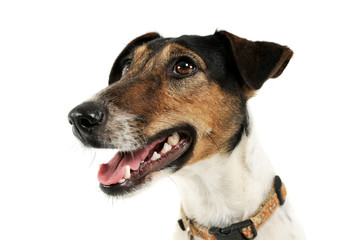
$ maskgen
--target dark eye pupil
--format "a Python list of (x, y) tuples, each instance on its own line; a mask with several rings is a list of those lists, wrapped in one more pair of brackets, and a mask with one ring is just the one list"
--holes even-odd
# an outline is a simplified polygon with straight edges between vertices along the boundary
[(176, 68), (177, 69), (175, 69), (178, 74), (185, 75), (191, 73), (194, 69), (194, 65), (190, 63), (186, 62), (179, 62), (178, 64), (177, 62)]

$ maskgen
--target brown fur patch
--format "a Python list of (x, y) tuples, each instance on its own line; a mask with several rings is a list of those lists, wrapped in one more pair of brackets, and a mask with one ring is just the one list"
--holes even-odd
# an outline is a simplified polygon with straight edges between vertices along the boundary
[(238, 119), (234, 119), (235, 109), (228, 104), (236, 101), (232, 99), (221, 91), (218, 85), (214, 83), (210, 83), (201, 87), (193, 88), (189, 95), (176, 95), (163, 88), (161, 99), (162, 103), (159, 107), (158, 111), (145, 131), (150, 135), (156, 134), (159, 130), (166, 129), (178, 124), (184, 123), (188, 123), (195, 127), (197, 131), (197, 140), (192, 157), (188, 163), (189, 164), (202, 160), (213, 155), (218, 152), (226, 152), (227, 142), (238, 129), (239, 124)]

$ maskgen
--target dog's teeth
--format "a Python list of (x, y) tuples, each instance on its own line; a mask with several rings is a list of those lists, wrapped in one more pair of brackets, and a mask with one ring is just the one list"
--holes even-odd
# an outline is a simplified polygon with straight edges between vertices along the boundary
[(175, 145), (179, 143), (180, 138), (179, 134), (176, 132), (171, 135), (173, 136), (168, 137), (167, 143), (170, 145), (176, 146)]
[(124, 178), (120, 180), (119, 183), (124, 183), (126, 180)]
[(164, 143), (163, 150), (162, 148), (161, 153), (166, 153), (172, 149), (172, 146), (167, 143)]
[(129, 179), (131, 175), (130, 174), (130, 167), (128, 164), (125, 169), (125, 172), (124, 179)]
[(151, 158), (152, 161), (155, 161), (161, 157), (161, 155), (156, 152), (154, 152), (152, 157)]

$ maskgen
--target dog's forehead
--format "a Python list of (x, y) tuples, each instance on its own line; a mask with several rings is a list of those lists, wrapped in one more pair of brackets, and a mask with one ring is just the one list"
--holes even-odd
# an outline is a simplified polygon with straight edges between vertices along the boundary
[(170, 42), (172, 38), (158, 38), (156, 39), (151, 41), (147, 43), (147, 49), (150, 51), (160, 51)]
[(154, 63), (154, 61), (168, 62), (166, 61), (172, 59), (167, 57), (180, 56), (190, 54), (199, 56), (194, 59), (199, 59), (198, 63), (199, 63), (206, 68), (206, 74), (209, 80), (216, 81), (220, 86), (228, 91), (236, 91), (238, 83), (232, 79), (232, 75), (234, 75), (235, 67), (226, 45), (219, 36), (215, 35), (202, 36), (192, 35), (184, 35), (176, 38), (158, 38), (148, 42), (134, 49), (133, 55), (134, 59), (138, 66), (142, 66), (146, 63)]
[(189, 35), (185, 35), (175, 38), (159, 38), (154, 40), (147, 43), (146, 46), (147, 51), (155, 53), (162, 52), (165, 48), (171, 50), (173, 46), (181, 46), (184, 50), (188, 50), (193, 52), (200, 56), (201, 58), (206, 60), (208, 59), (210, 60), (215, 57), (219, 58), (222, 52), (222, 51), (218, 50), (222, 47), (218, 38), (214, 35), (204, 36)]
[(203, 71), (208, 80), (216, 82), (224, 91), (238, 95), (239, 93), (239, 86), (238, 77), (234, 63), (233, 58), (230, 54), (227, 44), (216, 34), (207, 36), (185, 35), (175, 38), (166, 38), (160, 37), (149, 41), (133, 48), (128, 54), (123, 56), (123, 62), (118, 60), (113, 67), (110, 78), (110, 83), (114, 82), (119, 79), (119, 69), (123, 69), (125, 63), (124, 59), (130, 59), (132, 63), (128, 77), (133, 78), (149, 73), (163, 75), (163, 71), (168, 71), (163, 67), (168, 67), (179, 57), (189, 56)]

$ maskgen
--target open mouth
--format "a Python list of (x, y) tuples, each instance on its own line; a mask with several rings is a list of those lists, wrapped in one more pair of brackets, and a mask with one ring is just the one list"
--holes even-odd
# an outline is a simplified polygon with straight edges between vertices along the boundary
[(113, 158), (107, 163), (101, 165), (98, 174), (98, 181), (99, 179), (101, 189), (106, 193), (113, 195), (120, 194), (123, 192), (129, 192), (129, 190), (145, 182), (146, 179), (149, 174), (163, 169), (169, 166), (184, 155), (190, 147), (193, 139), (186, 133), (174, 132), (172, 135), (160, 138), (154, 141), (145, 147), (131, 152), (117, 152)]

